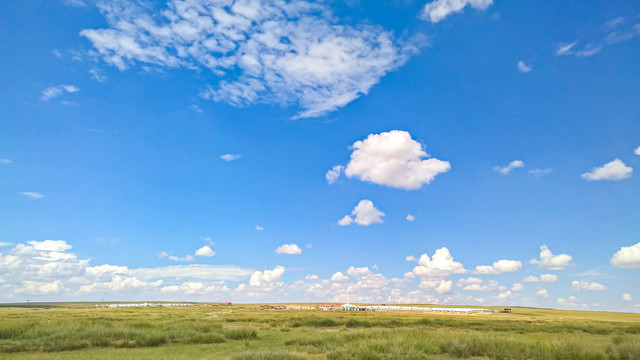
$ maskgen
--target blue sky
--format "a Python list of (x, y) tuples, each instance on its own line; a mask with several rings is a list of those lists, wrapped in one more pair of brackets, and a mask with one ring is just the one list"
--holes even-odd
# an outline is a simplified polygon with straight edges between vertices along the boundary
[(640, 186), (634, 170), (640, 167), (640, 72), (640, 5), (633, 2), (508, 2), (496, 0), (422, 1), (415, 0), (290, 2), (279, 0), (61, 1), (5, 1), (0, 5), (2, 54), (0, 115), (0, 301), (122, 300), (303, 301), (520, 305), (599, 310), (640, 311)]

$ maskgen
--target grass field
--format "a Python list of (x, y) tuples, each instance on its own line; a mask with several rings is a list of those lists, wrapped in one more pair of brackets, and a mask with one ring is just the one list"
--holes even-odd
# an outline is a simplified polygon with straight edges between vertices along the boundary
[(179, 308), (136, 308), (96, 309), (93, 304), (76, 303), (72, 304), (32, 304), (27, 308), (9, 304), (0, 306), (0, 359), (194, 359), (276, 360), (299, 359), (449, 359), (453, 358), (494, 359), (640, 359), (640, 314), (635, 314), (515, 308), (511, 314), (452, 315), (427, 313), (322, 311), (318, 310), (263, 310), (257, 305), (209, 306), (203, 305)]

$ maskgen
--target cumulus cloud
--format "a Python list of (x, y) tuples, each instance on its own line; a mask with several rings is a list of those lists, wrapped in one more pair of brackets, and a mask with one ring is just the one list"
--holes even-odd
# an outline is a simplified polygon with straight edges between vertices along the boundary
[(30, 241), (24, 244), (18, 244), (7, 252), (0, 253), (0, 287), (3, 291), (0, 295), (1, 301), (13, 301), (15, 294), (28, 294), (32, 299), (47, 300), (93, 299), (96, 294), (107, 294), (113, 299), (130, 300), (134, 299), (163, 298), (162, 294), (172, 293), (171, 299), (180, 294), (209, 294), (217, 292), (224, 293), (225, 289), (224, 281), (238, 281), (249, 278), (252, 274), (252, 270), (230, 265), (185, 265), (150, 268), (131, 268), (106, 264), (95, 266), (89, 266), (89, 260), (79, 259), (71, 252), (72, 246), (62, 240), (45, 240), (43, 241)]
[(406, 220), (411, 222), (415, 220), (415, 217), (413, 215), (409, 214), (406, 216)]
[(195, 254), (196, 256), (207, 257), (211, 257), (215, 255), (215, 251), (212, 250), (211, 247), (207, 246), (204, 246), (196, 250)]
[(344, 106), (368, 92), (385, 75), (403, 65), (418, 49), (421, 44), (418, 40), (403, 41), (395, 38), (393, 33), (378, 26), (366, 24), (349, 25), (339, 24), (326, 4), (306, 1), (240, 0), (232, 3), (224, 0), (170, 0), (163, 6), (142, 6), (130, 0), (120, 0), (98, 3), (109, 27), (102, 29), (84, 29), (80, 34), (88, 39), (105, 62), (122, 70), (137, 64), (166, 68), (207, 69), (222, 79), (201, 93), (204, 98), (226, 102), (235, 106), (243, 106), (259, 102), (282, 104), (297, 103), (302, 110), (297, 117), (316, 117)]
[(520, 292), (524, 291), (525, 288), (523, 284), (519, 283), (514, 283), (511, 290), (512, 291), (516, 292)]
[(522, 61), (519, 61), (517, 64), (518, 71), (525, 73), (531, 72), (533, 70), (532, 67), (526, 64)]
[(359, 202), (350, 215), (346, 215), (345, 217), (338, 221), (338, 225), (345, 226), (350, 225), (353, 223), (363, 226), (368, 226), (374, 223), (383, 223), (382, 217), (386, 215), (375, 207), (373, 203), (369, 200), (364, 199)]
[(497, 172), (503, 175), (507, 175), (508, 174), (513, 170), (517, 168), (521, 168), (525, 166), (524, 165), (523, 161), (519, 160), (513, 160), (515, 161), (511, 161), (508, 165), (504, 166), (495, 166), (494, 169)]
[(634, 150), (634, 154), (638, 155), (639, 157), (640, 155), (640, 146)]
[(562, 270), (571, 263), (572, 256), (566, 254), (554, 255), (545, 244), (540, 247), (540, 260), (533, 259), (529, 262), (532, 264), (537, 264), (541, 268), (552, 270)]
[(303, 251), (299, 248), (297, 244), (284, 244), (275, 249), (276, 253), (281, 254), (299, 255)]
[(607, 290), (605, 286), (601, 284), (596, 282), (578, 281), (572, 281), (572, 284), (571, 289), (578, 292), (587, 291), (602, 291)]
[(263, 231), (264, 229), (264, 228), (260, 226), (256, 226), (255, 229), (255, 230), (259, 231)]
[(345, 167), (341, 165), (337, 165), (327, 172), (325, 176), (326, 179), (328, 184), (332, 184), (336, 182), (339, 178), (341, 174)]
[(545, 289), (539, 289), (536, 293), (536, 295), (542, 298), (548, 298), (549, 296), (549, 294), (547, 290)]
[(449, 293), (453, 285), (452, 281), (445, 280), (453, 274), (465, 273), (466, 271), (461, 263), (455, 261), (446, 246), (437, 250), (431, 258), (428, 254), (423, 254), (418, 261), (418, 265), (414, 267), (412, 271), (405, 274), (405, 279), (412, 279), (416, 277), (420, 278), (419, 288), (427, 290), (434, 291), (439, 294)]
[(21, 192), (20, 194), (31, 199), (39, 199), (44, 198), (44, 195), (41, 194), (37, 192)]
[(635, 269), (640, 268), (640, 243), (627, 247), (621, 247), (613, 256), (610, 261), (612, 265), (621, 268)]
[(632, 296), (630, 294), (626, 293), (622, 295), (622, 299), (625, 301), (632, 301)]
[(582, 178), (591, 181), (606, 180), (610, 180), (614, 181), (626, 179), (632, 176), (633, 168), (626, 166), (620, 159), (616, 159), (600, 167), (594, 167), (591, 172), (588, 172), (581, 175)]
[(236, 160), (241, 158), (242, 156), (243, 155), (235, 154), (225, 154), (220, 156), (221, 159), (228, 162)]
[(349, 277), (345, 275), (341, 272), (337, 272), (333, 274), (331, 278), (331, 281), (337, 281), (339, 282), (344, 281), (348, 281), (349, 279)]
[(580, 302), (579, 299), (574, 296), (569, 296), (568, 300), (564, 298), (559, 298), (557, 299), (557, 303), (562, 306), (572, 308), (585, 308), (588, 306), (587, 305)]
[(500, 285), (497, 281), (490, 280), (485, 283), (481, 278), (467, 277), (469, 278), (458, 280), (456, 285), (457, 287), (467, 291), (478, 291), (482, 292), (493, 291), (499, 291), (503, 292), (507, 290), (504, 286)]
[(319, 276), (315, 275), (307, 275), (306, 277), (305, 275), (305, 280), (318, 280), (319, 278)]
[(433, 23), (437, 23), (452, 14), (462, 12), (465, 7), (468, 6), (478, 10), (484, 10), (493, 4), (493, 0), (436, 0), (426, 4), (422, 11), (420, 17), (425, 20)]
[(509, 260), (500, 260), (495, 262), (490, 266), (485, 265), (477, 266), (473, 272), (475, 274), (499, 274), (504, 273), (515, 272), (519, 270), (522, 266), (521, 261)]
[(438, 174), (447, 172), (451, 167), (449, 161), (442, 161), (435, 158), (429, 158), (429, 154), (424, 151), (422, 144), (412, 139), (407, 131), (393, 130), (377, 134), (371, 134), (364, 140), (355, 142), (352, 146), (354, 150), (344, 171), (345, 175), (350, 178), (355, 177), (363, 181), (409, 190), (419, 189), (422, 185), (430, 183)]
[(56, 86), (49, 87), (43, 90), (41, 94), (41, 100), (46, 101), (60, 96), (65, 93), (74, 93), (80, 91), (80, 89), (73, 85), (60, 85)]

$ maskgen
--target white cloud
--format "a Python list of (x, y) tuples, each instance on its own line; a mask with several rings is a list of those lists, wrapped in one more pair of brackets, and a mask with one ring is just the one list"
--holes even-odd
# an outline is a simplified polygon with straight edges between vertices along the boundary
[(526, 64), (522, 61), (519, 61), (517, 64), (518, 71), (525, 73), (531, 72), (533, 70), (532, 67)]
[(345, 167), (341, 165), (337, 165), (327, 172), (325, 176), (326, 179), (328, 184), (332, 184), (336, 182), (340, 176), (344, 168)]
[(639, 157), (640, 155), (640, 146), (634, 150), (634, 154), (638, 155)]
[(306, 277), (305, 275), (305, 280), (318, 280), (319, 278), (319, 276), (317, 275), (307, 275)]
[(66, 244), (66, 242), (62, 240), (45, 240), (43, 241), (28, 241), (27, 243), (32, 246), (35, 250), (39, 251), (54, 252), (63, 252), (72, 248), (70, 245)]
[(0, 247), (10, 246), (13, 245), (12, 243), (0, 241)]
[(192, 255), (187, 255), (183, 257), (179, 257), (175, 256), (171, 255), (173, 256), (169, 256), (168, 259), (174, 261), (181, 261), (179, 262), (186, 261), (194, 261), (195, 259), (196, 258)]
[(620, 159), (616, 159), (600, 167), (594, 167), (591, 172), (588, 172), (581, 175), (582, 178), (589, 181), (606, 180), (611, 180), (615, 181), (630, 178), (633, 171), (631, 167), (626, 166)]
[(539, 276), (529, 276), (525, 277), (522, 281), (525, 282), (553, 282), (557, 281), (557, 275), (549, 274), (543, 274), (538, 277)]
[(544, 274), (540, 275), (540, 281), (543, 282), (556, 282), (558, 278), (558, 276), (553, 274)]
[(580, 301), (574, 296), (569, 296), (569, 298), (568, 299), (562, 298), (558, 298), (557, 301), (558, 304), (566, 307), (577, 308), (584, 308), (588, 306), (585, 304), (580, 303)]
[(341, 226), (347, 226), (352, 224), (353, 222), (353, 218), (349, 215), (345, 215), (343, 218), (338, 221), (338, 224)]
[(456, 286), (461, 288), (466, 291), (477, 291), (482, 292), (495, 291), (499, 291), (503, 292), (507, 290), (506, 287), (502, 286), (495, 280), (490, 280), (483, 284), (482, 279), (470, 277), (466, 279), (460, 279)]
[(279, 254), (286, 254), (297, 255), (301, 254), (302, 250), (299, 248), (297, 244), (284, 244), (280, 246), (274, 251)]
[(132, 1), (121, 0), (116, 2), (103, 2), (98, 5), (110, 27), (103, 29), (84, 29), (80, 34), (88, 39), (105, 62), (124, 70), (137, 63), (163, 68), (208, 69), (222, 80), (202, 93), (203, 97), (237, 106), (243, 106), (259, 102), (281, 104), (297, 103), (302, 110), (297, 117), (315, 117), (344, 106), (368, 92), (385, 75), (403, 65), (418, 49), (417, 41), (399, 41), (392, 33), (377, 26), (365, 24), (350, 25), (338, 24), (329, 7), (321, 3), (302, 1), (287, 2), (276, 0), (241, 0), (233, 2), (218, 0), (167, 1), (166, 6), (141, 6)]
[(158, 253), (158, 258), (164, 258), (169, 256), (169, 255), (166, 251), (162, 251)]
[(529, 262), (532, 264), (537, 264), (541, 268), (552, 270), (561, 270), (568, 266), (572, 260), (572, 256), (565, 254), (553, 255), (546, 245), (542, 245), (540, 248), (540, 260), (533, 259)]
[(335, 281), (339, 282), (348, 281), (349, 279), (349, 277), (345, 275), (341, 272), (337, 272), (333, 274), (331, 278), (331, 281)]
[(190, 107), (193, 111), (197, 113), (202, 114), (203, 112), (202, 108), (198, 105), (197, 104), (194, 104), (190, 105)]
[(512, 291), (516, 292), (520, 292), (524, 291), (525, 288), (523, 284), (519, 283), (514, 283), (511, 290)]
[(640, 268), (640, 241), (636, 244), (628, 247), (621, 247), (613, 256), (610, 261), (613, 266), (621, 268), (635, 269)]
[(606, 290), (606, 287), (600, 283), (583, 281), (572, 281), (572, 285), (571, 288), (572, 290), (580, 292), (585, 291), (602, 291)]
[(496, 298), (499, 299), (509, 299), (513, 297), (512, 291), (507, 290), (499, 294)]
[(242, 156), (243, 155), (235, 154), (225, 154), (220, 156), (221, 159), (228, 162), (236, 160), (241, 158)]
[(428, 254), (423, 254), (418, 261), (418, 265), (410, 272), (405, 274), (405, 279), (411, 279), (417, 277), (421, 278), (419, 288), (424, 289), (440, 291), (450, 288), (449, 282), (444, 280), (454, 274), (466, 273), (466, 271), (461, 263), (455, 261), (446, 247), (435, 250), (434, 255), (430, 258)]
[(101, 71), (97, 69), (91, 69), (90, 68), (89, 73), (93, 79), (101, 83), (105, 83), (108, 79), (108, 77), (104, 75), (103, 75)]
[(39, 294), (51, 294), (60, 292), (62, 288), (61, 281), (57, 280), (49, 283), (34, 281), (23, 281), (23, 286), (15, 290), (16, 293)]
[(569, 55), (573, 53), (573, 48), (577, 45), (578, 41), (577, 40), (571, 43), (560, 43), (556, 48), (556, 55)]
[[(251, 276), (249, 282), (249, 287), (251, 291), (269, 291), (273, 290), (277, 286), (279, 286), (278, 281), (281, 279), (285, 272), (285, 268), (282, 266), (276, 266), (273, 270), (255, 271)], [(239, 288), (240, 291), (244, 290), (243, 283)]]
[(80, 89), (73, 85), (57, 85), (59, 86), (54, 86), (44, 89), (41, 94), (41, 100), (46, 101), (57, 97), (61, 95), (66, 92), (67, 93), (74, 93), (79, 91)]
[(21, 192), (20, 194), (32, 199), (39, 199), (44, 198), (44, 195), (41, 194), (37, 192)]
[(530, 170), (529, 169), (528, 173), (536, 177), (540, 177), (548, 175), (552, 173), (553, 169), (549, 168), (541, 169), (538, 168)]
[(209, 283), (189, 281), (178, 285), (166, 286), (161, 288), (160, 291), (164, 293), (176, 293), (188, 295), (201, 294), (214, 294), (229, 293), (230, 290), (223, 281), (218, 282), (214, 283)]
[(11, 160), (4, 158), (0, 158), (0, 164), (11, 164), (12, 162)]
[(409, 190), (419, 189), (422, 185), (430, 183), (437, 175), (448, 171), (451, 167), (449, 162), (430, 157), (423, 149), (423, 145), (412, 139), (407, 131), (393, 130), (377, 134), (371, 134), (364, 140), (355, 142), (352, 146), (353, 150), (351, 158), (344, 171), (346, 176), (359, 178), (360, 180), (382, 185)]
[(409, 214), (406, 216), (406, 220), (411, 222), (415, 220), (415, 217), (413, 215)]
[(359, 278), (373, 273), (372, 272), (368, 267), (356, 267), (350, 266), (346, 271), (348, 275), (357, 278)]
[(475, 274), (498, 274), (518, 271), (522, 266), (521, 261), (509, 260), (500, 260), (495, 262), (490, 266), (485, 265), (477, 266), (473, 272)]
[(505, 175), (509, 174), (512, 170), (516, 168), (520, 168), (524, 167), (524, 165), (523, 161), (519, 160), (513, 160), (515, 161), (511, 161), (507, 166), (500, 167), (502, 166), (495, 166), (494, 169), (497, 172), (503, 175)]
[(484, 10), (493, 4), (493, 0), (436, 0), (426, 4), (420, 16), (423, 19), (435, 23), (439, 22), (451, 14), (460, 12), (468, 5), (477, 10)]
[(539, 289), (536, 293), (536, 295), (542, 298), (548, 298), (549, 296), (549, 294), (547, 290), (545, 289)]
[(259, 231), (263, 231), (264, 229), (264, 228), (260, 226), (256, 226), (255, 229), (255, 230)]
[(216, 254), (215, 251), (212, 250), (211, 247), (205, 245), (197, 250), (196, 250), (195, 254), (196, 256), (207, 257), (211, 257), (215, 255)]
[(630, 294), (626, 293), (622, 295), (622, 299), (625, 301), (632, 301), (632, 296)]
[(353, 217), (346, 215), (345, 217), (338, 221), (338, 224), (342, 226), (346, 226), (354, 223), (363, 226), (368, 226), (374, 223), (383, 223), (382, 217), (386, 215), (375, 207), (373, 203), (369, 200), (364, 199), (360, 201), (354, 209), (351, 214)]
[(77, 7), (83, 7), (87, 6), (87, 3), (83, 0), (60, 0), (62, 3), (68, 6)]

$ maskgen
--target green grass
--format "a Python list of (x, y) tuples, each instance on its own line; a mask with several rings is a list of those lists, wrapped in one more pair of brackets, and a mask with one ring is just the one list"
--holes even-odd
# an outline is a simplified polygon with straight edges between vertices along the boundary
[(234, 360), (361, 359), (450, 359), (454, 358), (493, 359), (640, 359), (640, 314), (631, 314), (515, 308), (512, 314), (459, 315), (387, 312), (326, 312), (310, 310), (261, 310), (256, 304), (229, 307), (203, 306), (180, 308), (143, 308), (97, 309), (91, 304), (39, 304), (30, 308), (6, 306), (0, 307), (0, 358), (7, 359), (113, 359), (230, 359)]

